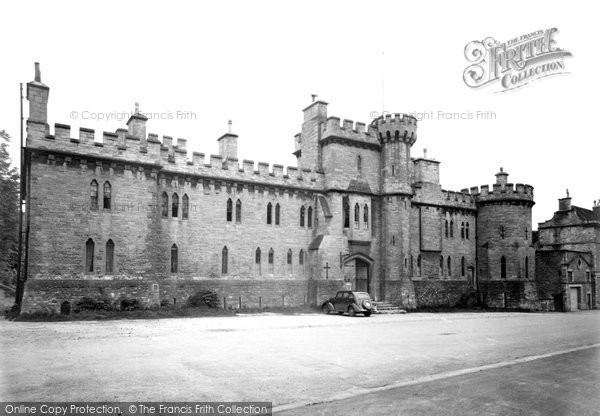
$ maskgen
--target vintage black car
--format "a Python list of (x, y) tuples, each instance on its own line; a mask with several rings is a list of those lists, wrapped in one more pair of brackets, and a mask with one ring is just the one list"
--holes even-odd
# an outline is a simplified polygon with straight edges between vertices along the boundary
[(375, 308), (369, 294), (365, 292), (345, 291), (338, 291), (336, 296), (329, 299), (322, 304), (321, 308), (324, 313), (336, 312), (340, 314), (347, 312), (350, 316), (354, 316), (358, 313), (361, 313), (368, 317), (374, 312)]

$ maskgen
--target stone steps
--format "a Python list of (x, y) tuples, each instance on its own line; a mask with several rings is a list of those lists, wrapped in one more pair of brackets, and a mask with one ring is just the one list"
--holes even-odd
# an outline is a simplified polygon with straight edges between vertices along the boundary
[(378, 314), (403, 314), (407, 311), (394, 304), (387, 302), (373, 302), (373, 303), (376, 308)]

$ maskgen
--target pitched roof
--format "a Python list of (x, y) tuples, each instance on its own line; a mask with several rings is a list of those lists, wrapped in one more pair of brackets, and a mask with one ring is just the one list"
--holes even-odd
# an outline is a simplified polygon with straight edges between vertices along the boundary
[(372, 193), (372, 192), (369, 185), (365, 180), (358, 179), (354, 179), (350, 181), (350, 182), (347, 189), (349, 192)]
[(600, 220), (592, 210), (590, 210), (583, 208), (575, 206), (572, 206), (573, 210), (579, 218), (585, 221), (598, 221)]
[(315, 237), (309, 245), (308, 249), (311, 250), (315, 250), (319, 249), (321, 243), (324, 237), (324, 235), (317, 235), (319, 236)]
[(328, 218), (332, 217), (331, 211), (327, 200), (324, 196), (320, 195), (318, 196), (318, 200), (321, 206), (324, 216)]

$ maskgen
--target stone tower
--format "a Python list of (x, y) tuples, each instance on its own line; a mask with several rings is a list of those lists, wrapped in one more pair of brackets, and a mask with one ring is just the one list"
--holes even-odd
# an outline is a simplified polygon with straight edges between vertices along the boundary
[[(377, 128), (379, 140), (381, 144), (380, 163), (381, 168), (380, 185), (382, 196), (381, 208), (382, 226), (381, 232), (382, 248), (382, 273), (384, 285), (398, 287), (401, 292), (399, 297), (404, 305), (408, 307), (414, 295), (410, 279), (410, 262), (409, 257), (411, 252), (410, 225), (410, 215), (412, 192), (412, 172), (411, 147), (416, 141), (417, 120), (411, 116), (403, 114), (390, 115), (376, 119), (373, 123)], [(386, 293), (391, 292), (388, 287)]]
[(481, 192), (477, 197), (478, 214), (477, 219), (477, 251), (480, 282), (485, 281), (534, 280), (535, 251), (532, 245), (532, 225), (533, 187), (528, 185), (508, 183), (508, 173), (501, 168), (496, 175), (496, 182), (490, 192), (488, 186), (481, 186)]

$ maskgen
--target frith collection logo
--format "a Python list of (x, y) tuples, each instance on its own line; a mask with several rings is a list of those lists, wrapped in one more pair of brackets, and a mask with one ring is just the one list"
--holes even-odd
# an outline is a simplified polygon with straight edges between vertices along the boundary
[(472, 88), (479, 88), (497, 83), (499, 84), (499, 92), (511, 91), (525, 86), (536, 80), (555, 75), (566, 74), (564, 58), (572, 56), (570, 52), (558, 47), (554, 36), (558, 32), (558, 28), (551, 28), (522, 35), (502, 43), (491, 37), (486, 38), (481, 41), (473, 41), (466, 45), (464, 52), (466, 58), (470, 64), (463, 73), (463, 78), (466, 85)]

